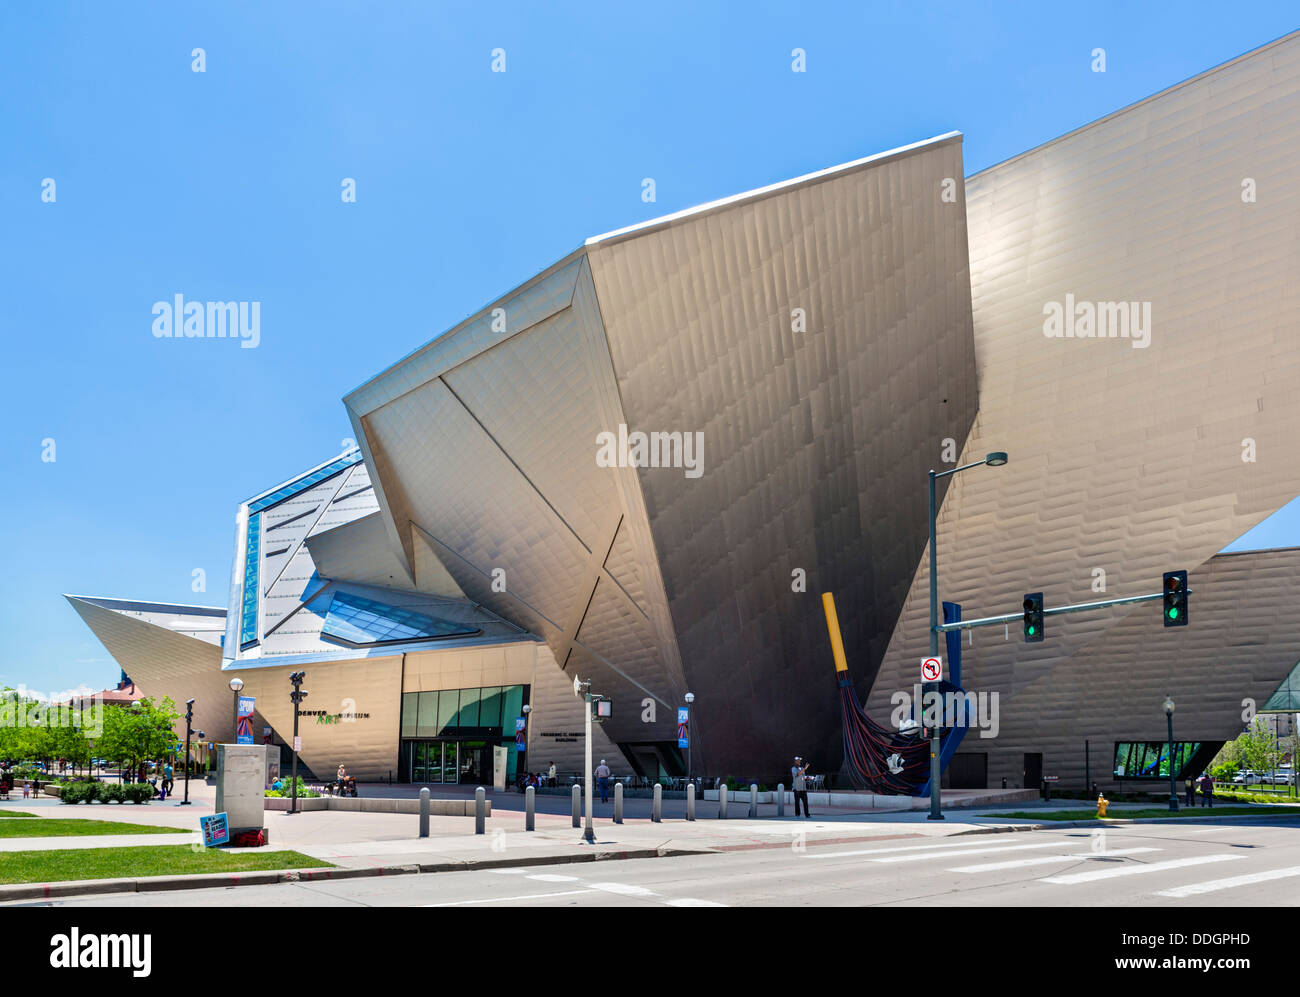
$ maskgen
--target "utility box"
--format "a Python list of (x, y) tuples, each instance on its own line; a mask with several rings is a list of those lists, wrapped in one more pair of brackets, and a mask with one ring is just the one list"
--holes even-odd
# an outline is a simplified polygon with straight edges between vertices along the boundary
[(264, 828), (265, 791), (268, 768), (268, 745), (218, 744), (217, 749), (217, 767), (215, 813), (227, 813), (229, 828), (232, 834), (239, 831), (258, 830)]

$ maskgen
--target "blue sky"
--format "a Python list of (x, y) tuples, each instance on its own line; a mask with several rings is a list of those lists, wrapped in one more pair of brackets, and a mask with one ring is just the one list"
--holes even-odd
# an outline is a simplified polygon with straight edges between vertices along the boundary
[[(970, 174), (1293, 30), (1294, 3), (1254, 3), (1247, 13), (1219, 4), (958, 4), (798, 3), (244, 3), (91, 3), (5, 3), (0, 9), (0, 322), (6, 374), (0, 422), (8, 479), (1, 493), (0, 682), (48, 690), (112, 682), (117, 667), (59, 594), (66, 592), (224, 605), (231, 563), (235, 506), (245, 498), (335, 454), (350, 431), (340, 399), (350, 389), (597, 233), (949, 131), (961, 129)], [(180, 292), (189, 299), (261, 301), (261, 345), (154, 338), (152, 304)], [(1242, 547), (1300, 544), (1300, 502), (1241, 541)], [(356, 178), (357, 203), (341, 203), (342, 178)], [(641, 202), (641, 178), (656, 179), (657, 203)], [(792, 48), (806, 50), (807, 73), (790, 72)], [(1093, 48), (1106, 49), (1107, 72), (1090, 71)], [(506, 50), (506, 73), (491, 73), (492, 49)], [(193, 48), (205, 49), (206, 72), (191, 72)], [(206, 571), (206, 593), (190, 590), (194, 568)], [(54, 204), (40, 199), (45, 177), (56, 180)], [(55, 439), (55, 462), (41, 460), (44, 439)]]

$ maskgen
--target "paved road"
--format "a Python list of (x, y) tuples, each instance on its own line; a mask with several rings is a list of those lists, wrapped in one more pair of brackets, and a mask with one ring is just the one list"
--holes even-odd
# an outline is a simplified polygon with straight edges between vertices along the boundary
[(1300, 896), (1300, 821), (1273, 820), (1265, 824), (1137, 825), (1101, 830), (1071, 829), (950, 837), (930, 842), (901, 840), (853, 845), (786, 846), (713, 855), (364, 879), (337, 882), (97, 897), (56, 902), (53, 906), (329, 906), (386, 905), (533, 906), (893, 905), (1016, 906), (1292, 906)]

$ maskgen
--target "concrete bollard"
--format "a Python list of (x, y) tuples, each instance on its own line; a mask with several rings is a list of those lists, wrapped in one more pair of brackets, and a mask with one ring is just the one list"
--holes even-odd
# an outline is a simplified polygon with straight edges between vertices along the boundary
[(614, 788), (614, 800), (613, 823), (618, 824), (623, 824), (623, 786), (621, 782), (616, 782)]
[(478, 787), (475, 792), (475, 831), (476, 835), (485, 835), (486, 804), (485, 789), (482, 787)]
[(578, 829), (581, 825), (581, 789), (579, 785), (575, 784), (572, 789), (572, 826)]
[(419, 837), (424, 838), (429, 837), (430, 829), (430, 792), (428, 788), (422, 788), (420, 792), (419, 815)]
[(525, 793), (526, 801), (526, 818), (525, 831), (535, 831), (535, 788), (532, 786), (528, 786)]
[(751, 784), (750, 791), (749, 818), (753, 819), (758, 817), (758, 789), (757, 784)]
[(728, 795), (728, 787), (725, 783), (721, 783), (719, 787), (719, 819), (727, 819)]
[(652, 822), (662, 822), (662, 784), (656, 783), (653, 788), (653, 794), (652, 813), (651, 818)]
[(696, 794), (694, 781), (687, 785), (686, 802), (686, 820), (691, 821), (695, 821), (695, 808)]
[(783, 817), (785, 813), (785, 802), (784, 797), (785, 789), (783, 784), (778, 784), (777, 789), (777, 817)]

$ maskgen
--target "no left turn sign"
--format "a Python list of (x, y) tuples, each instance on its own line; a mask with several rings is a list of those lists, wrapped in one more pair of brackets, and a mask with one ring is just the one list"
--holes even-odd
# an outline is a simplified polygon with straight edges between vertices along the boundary
[(942, 663), (940, 658), (931, 656), (922, 659), (921, 668), (921, 673), (923, 681), (930, 682), (939, 681), (942, 673)]

